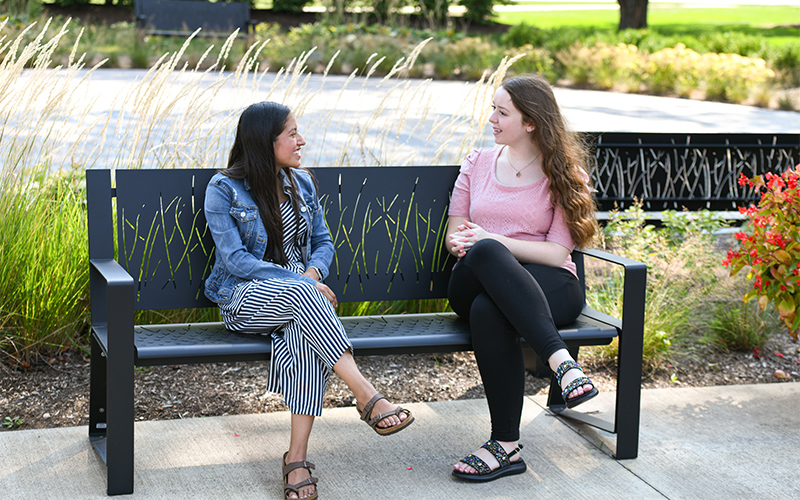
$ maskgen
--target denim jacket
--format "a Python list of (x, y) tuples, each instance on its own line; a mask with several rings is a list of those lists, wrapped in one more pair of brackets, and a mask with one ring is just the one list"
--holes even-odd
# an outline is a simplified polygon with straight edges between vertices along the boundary
[[(244, 281), (275, 278), (299, 280), (315, 283), (314, 279), (291, 271), (263, 259), (267, 248), (267, 234), (255, 201), (250, 192), (250, 187), (246, 181), (233, 179), (217, 172), (211, 179), (206, 189), (204, 208), (206, 219), (216, 247), (216, 260), (210, 275), (205, 282), (205, 295), (212, 301), (219, 304), (229, 303), (234, 288)], [(306, 221), (310, 234), (301, 248), (302, 260), (306, 267), (316, 267), (325, 279), (334, 254), (333, 242), (325, 222), (323, 210), (318, 200), (312, 177), (301, 169), (292, 169), (299, 198), (298, 203), (300, 214)], [(289, 181), (281, 170), (285, 192), (289, 193)]]

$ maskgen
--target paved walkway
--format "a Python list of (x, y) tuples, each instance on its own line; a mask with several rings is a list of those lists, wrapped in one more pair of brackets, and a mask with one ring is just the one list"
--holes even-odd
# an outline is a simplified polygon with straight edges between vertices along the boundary
[[(317, 466), (321, 499), (548, 499), (581, 498), (595, 500), (634, 499), (774, 500), (795, 499), (800, 488), (797, 460), (800, 444), (800, 383), (643, 390), (639, 458), (617, 462), (606, 453), (611, 439), (583, 426), (573, 427), (544, 411), (544, 396), (526, 398), (522, 424), (523, 456), (529, 467), (527, 473), (484, 485), (463, 483), (449, 477), (450, 465), (487, 438), (488, 416), (484, 399), (408, 405), (418, 420), (406, 430), (391, 437), (380, 437), (359, 421), (353, 408), (327, 410), (315, 425), (309, 457)], [(282, 499), (280, 461), (289, 439), (289, 413), (262, 414), (136, 423), (135, 499)], [(53, 429), (0, 432), (0, 497), (5, 500), (58, 499), (100, 499), (105, 497), (105, 468), (90, 447), (86, 428)], [(613, 404), (613, 394), (605, 393), (584, 407), (603, 416)]]
[[(263, 100), (286, 102), (295, 112), (308, 143), (304, 149), (304, 166), (311, 167), (342, 163), (356, 165), (459, 164), (471, 144), (478, 147), (492, 143), (490, 129), (480, 130), (479, 115), (489, 109), (491, 90), (469, 82), (365, 79), (336, 76), (306, 75), (296, 81), (271, 73), (241, 82), (232, 74), (175, 73), (168, 75), (148, 75), (144, 70), (98, 70), (86, 79), (74, 78), (74, 88), (66, 94), (69, 119), (38, 108), (47, 102), (33, 102), (13, 111), (7, 129), (19, 137), (27, 137), (32, 123), (38, 124), (33, 150), (50, 150), (53, 169), (76, 164), (94, 167), (159, 166), (163, 165), (221, 167), (225, 163), (239, 114), (246, 105)], [(608, 92), (558, 88), (555, 94), (571, 127), (579, 131), (604, 132), (673, 132), (706, 133), (767, 132), (800, 133), (800, 113), (721, 103)], [(32, 72), (26, 72), (17, 81), (21, 88), (31, 84)], [(39, 112), (45, 117), (40, 125)], [(38, 155), (28, 154), (29, 161)]]

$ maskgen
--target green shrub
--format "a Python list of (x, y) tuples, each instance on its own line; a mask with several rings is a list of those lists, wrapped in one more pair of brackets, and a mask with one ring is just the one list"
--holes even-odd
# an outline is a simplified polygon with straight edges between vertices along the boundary
[(779, 80), (789, 87), (796, 87), (800, 86), (800, 43), (796, 44), (786, 45), (776, 48), (771, 48), (767, 56), (767, 60), (771, 62), (771, 66), (775, 71)]
[(596, 45), (588, 46), (577, 42), (567, 50), (559, 52), (556, 56), (565, 69), (565, 76), (577, 85), (584, 86), (588, 85), (605, 89), (619, 89), (624, 91), (637, 92), (641, 86), (641, 73), (646, 60), (646, 55), (641, 54), (635, 46), (621, 43), (613, 46), (600, 41)]
[(707, 99), (718, 100), (726, 100), (734, 102), (744, 102), (758, 89), (769, 83), (775, 76), (774, 72), (768, 68), (765, 61), (759, 58), (749, 58), (734, 54), (726, 54), (708, 53), (702, 57), (699, 68), (701, 86), (705, 91)]
[(273, 0), (272, 10), (276, 12), (299, 13), (303, 12), (303, 8), (308, 4), (310, 0)]
[(740, 351), (747, 352), (762, 348), (763, 346), (780, 327), (780, 322), (775, 312), (762, 310), (756, 302), (743, 303), (739, 300), (721, 304), (714, 309), (714, 314), (708, 325), (707, 343), (726, 351)]
[(643, 82), (649, 91), (657, 95), (670, 94), (688, 98), (698, 87), (700, 78), (698, 68), (702, 55), (678, 43), (675, 47), (662, 49), (650, 55), (646, 60), (643, 76)]
[(555, 62), (549, 51), (542, 49), (537, 49), (530, 45), (525, 45), (517, 49), (505, 51), (505, 55), (510, 58), (524, 53), (524, 57), (517, 60), (509, 70), (508, 74), (529, 74), (533, 73), (542, 75), (550, 81), (555, 81), (558, 77), (555, 67)]
[[(708, 300), (718, 300), (715, 291), (726, 277), (717, 264), (719, 257), (712, 249), (714, 236), (707, 229), (711, 227), (719, 227), (719, 223), (702, 218), (686, 219), (673, 215), (665, 218), (665, 226), (661, 228), (646, 224), (641, 206), (635, 206), (622, 212), (612, 212), (603, 232), (606, 246), (612, 252), (647, 264), (648, 272), (645, 302), (645, 325), (643, 351), (643, 366), (649, 374), (672, 357), (676, 344), (687, 342), (701, 330), (709, 319)], [(619, 318), (622, 310), (622, 276), (620, 270), (607, 264), (598, 264), (590, 258), (587, 262), (587, 302), (591, 307)], [(607, 360), (616, 359), (618, 345), (615, 341), (612, 345), (596, 348), (596, 354)]]

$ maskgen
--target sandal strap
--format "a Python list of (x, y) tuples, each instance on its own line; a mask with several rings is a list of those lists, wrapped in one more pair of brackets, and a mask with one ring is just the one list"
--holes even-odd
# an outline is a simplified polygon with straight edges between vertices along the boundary
[(567, 396), (573, 391), (579, 387), (586, 385), (590, 385), (593, 387), (595, 387), (593, 383), (587, 376), (582, 376), (577, 378), (568, 384), (562, 391), (562, 398), (567, 402)]
[(378, 415), (369, 419), (367, 423), (373, 428), (381, 421), (386, 418), (392, 416), (397, 416), (399, 417), (401, 413), (405, 413), (410, 416), (410, 411), (399, 406), (398, 405), (395, 409), (389, 412)]
[(560, 387), (563, 376), (569, 371), (573, 369), (577, 369), (583, 372), (581, 365), (575, 361), (571, 360), (566, 360), (559, 365), (557, 369), (555, 374), (557, 383)]
[(311, 474), (311, 470), (315, 468), (314, 464), (308, 461), (302, 461), (296, 462), (286, 463), (283, 467), (283, 474), (285, 478), (288, 474), (296, 469), (303, 468), (307, 469)]
[(305, 486), (314, 486), (318, 483), (318, 479), (314, 477), (309, 477), (311, 478), (306, 479), (295, 484), (284, 484), (284, 493), (285, 495), (290, 492), (299, 493), (299, 489)]
[(370, 400), (364, 407), (361, 411), (361, 420), (367, 422), (369, 421), (370, 415), (375, 404), (375, 403), (381, 399), (386, 399), (382, 394), (378, 393), (377, 394), (370, 399)]
[(459, 461), (470, 466), (475, 469), (478, 473), (478, 475), (483, 475), (491, 473), (491, 468), (480, 458), (473, 454), (470, 454)]
[(505, 450), (503, 448), (497, 441), (490, 439), (484, 444), (480, 447), (485, 449), (491, 453), (495, 458), (499, 464), (500, 468), (507, 466), (510, 462), (509, 457)]

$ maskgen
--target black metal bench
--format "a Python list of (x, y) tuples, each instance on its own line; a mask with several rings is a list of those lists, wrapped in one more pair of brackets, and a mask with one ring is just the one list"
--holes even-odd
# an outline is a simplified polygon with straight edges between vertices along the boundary
[[(271, 347), (267, 338), (227, 332), (220, 323), (165, 325), (134, 325), (135, 310), (199, 308), (215, 307), (202, 294), (202, 284), (213, 263), (214, 247), (203, 216), (204, 191), (214, 170), (115, 170), (115, 189), (109, 170), (87, 170), (87, 191), (92, 322), (91, 341), (90, 440), (108, 468), (108, 495), (133, 492), (134, 420), (134, 366), (269, 359)], [(315, 169), (321, 198), (337, 252), (327, 282), (341, 302), (444, 298), (453, 260), (443, 248), (450, 191), (459, 170), (455, 165), (420, 167), (356, 167)], [(560, 331), (576, 358), (579, 346), (607, 344), (619, 337), (619, 354), (615, 419), (611, 424), (565, 408), (558, 386), (553, 382), (547, 404), (560, 415), (579, 419), (617, 435), (616, 458), (636, 458), (638, 451), (641, 370), (646, 267), (640, 263), (595, 250), (573, 252), (582, 280), (584, 255), (620, 265), (624, 270), (624, 309), (620, 320), (586, 308), (578, 321)], [(468, 326), (451, 313), (440, 313), (341, 318), (358, 355), (440, 352), (472, 350)]]
[(228, 36), (236, 30), (240, 30), (240, 36), (248, 35), (252, 24), (250, 17), (250, 3), (245, 1), (223, 2), (212, 2), (201, 0), (135, 0), (134, 4), (135, 16), (138, 26), (151, 34), (160, 35), (168, 35), (187, 36), (198, 28), (202, 28), (199, 36)]

